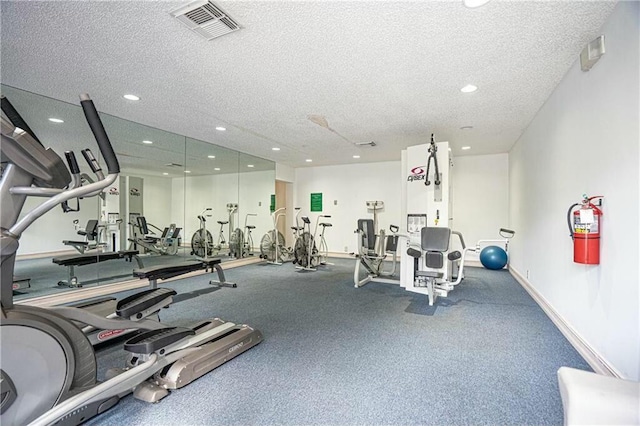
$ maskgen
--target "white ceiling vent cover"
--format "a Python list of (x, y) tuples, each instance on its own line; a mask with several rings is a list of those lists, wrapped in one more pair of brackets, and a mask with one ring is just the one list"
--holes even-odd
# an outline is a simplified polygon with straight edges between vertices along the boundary
[(192, 30), (208, 40), (210, 40), (238, 30), (241, 28), (231, 17), (210, 1), (206, 0), (199, 0), (170, 12), (172, 16)]

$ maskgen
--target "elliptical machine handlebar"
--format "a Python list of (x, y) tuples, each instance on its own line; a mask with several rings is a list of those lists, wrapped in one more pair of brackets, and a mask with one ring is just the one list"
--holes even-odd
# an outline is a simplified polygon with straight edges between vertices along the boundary
[(87, 122), (95, 138), (107, 166), (108, 174), (118, 174), (120, 171), (119, 164), (111, 143), (107, 135), (94, 104), (87, 93), (80, 95), (81, 103)]
[[(44, 196), (53, 196), (29, 212), (20, 220), (11, 227), (8, 232), (14, 236), (18, 237), (37, 219), (58, 205), (74, 198), (79, 198), (91, 196), (99, 194), (102, 190), (112, 184), (117, 178), (120, 170), (118, 161), (110, 141), (107, 136), (96, 109), (93, 103), (87, 94), (80, 95), (81, 103), (88, 124), (94, 136), (107, 165), (109, 175), (96, 182), (81, 186), (75, 187), (71, 185), (66, 189), (55, 195), (49, 193)], [(51, 192), (43, 188), (41, 189), (45, 192)], [(34, 192), (39, 189), (34, 188)]]

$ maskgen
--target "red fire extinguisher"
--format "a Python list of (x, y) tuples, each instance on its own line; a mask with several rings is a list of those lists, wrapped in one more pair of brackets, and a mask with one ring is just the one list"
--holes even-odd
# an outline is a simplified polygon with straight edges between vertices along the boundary
[[(567, 219), (571, 237), (574, 244), (574, 262), (584, 264), (599, 264), (600, 260), (600, 243), (601, 221), (602, 212), (597, 206), (593, 204), (592, 200), (597, 199), (602, 199), (604, 196), (598, 196), (588, 197), (584, 194), (581, 203), (576, 203), (571, 206), (567, 214)], [(578, 210), (572, 211), (579, 206)]]

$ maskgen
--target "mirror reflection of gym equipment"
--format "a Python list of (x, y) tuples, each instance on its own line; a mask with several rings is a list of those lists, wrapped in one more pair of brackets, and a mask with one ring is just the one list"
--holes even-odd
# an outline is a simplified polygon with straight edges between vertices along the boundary
[(205, 258), (214, 254), (215, 247), (213, 241), (213, 236), (206, 228), (207, 217), (208, 218), (212, 217), (212, 208), (205, 208), (198, 216), (200, 227), (192, 236), (191, 241), (191, 254), (201, 258)]
[(253, 256), (253, 245), (252, 230), (255, 229), (255, 225), (249, 225), (248, 220), (249, 216), (256, 217), (257, 213), (247, 213), (245, 216), (244, 227), (243, 229), (237, 228), (233, 231), (229, 240), (230, 256), (240, 259), (249, 256)]
[(163, 229), (147, 222), (145, 216), (136, 216), (136, 223), (131, 223), (133, 237), (129, 239), (131, 249), (139, 249), (144, 254), (168, 255), (172, 256), (178, 253), (180, 233), (182, 228), (178, 227), (173, 223)]

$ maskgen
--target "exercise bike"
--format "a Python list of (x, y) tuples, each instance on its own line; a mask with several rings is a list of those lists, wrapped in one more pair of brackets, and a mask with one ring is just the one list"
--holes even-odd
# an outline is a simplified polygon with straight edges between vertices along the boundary
[(200, 227), (193, 235), (191, 239), (191, 254), (201, 258), (206, 258), (213, 255), (214, 246), (213, 242), (213, 238), (210, 232), (206, 228), (206, 217), (212, 217), (212, 208), (205, 208), (198, 216), (200, 223)]
[(294, 254), (295, 258), (293, 263), (297, 265), (297, 269), (308, 271), (316, 271), (317, 266), (326, 264), (326, 257), (328, 253), (326, 242), (324, 238), (324, 230), (327, 224), (323, 224), (323, 230), (320, 236), (321, 239), (319, 247), (324, 251), (324, 256), (321, 255), (315, 242), (320, 218), (330, 218), (330, 215), (320, 215), (317, 217), (313, 236), (310, 232), (310, 219), (302, 216), (303, 228), (299, 237), (297, 238), (294, 249)]
[(285, 217), (286, 208), (283, 207), (276, 210), (272, 213), (273, 223), (274, 227), (263, 236), (260, 243), (260, 258), (266, 260), (269, 264), (282, 265), (285, 260), (286, 250), (284, 237), (281, 232), (276, 228), (280, 217)]
[(244, 231), (239, 228), (236, 228), (231, 235), (229, 243), (230, 255), (238, 259), (253, 255), (253, 242), (251, 230), (256, 228), (254, 225), (248, 225), (247, 222), (249, 216), (258, 216), (254, 213), (249, 213), (245, 215)]
[[(6, 99), (2, 97), (2, 111), (9, 110), (1, 119), (2, 141), (0, 148), (5, 168), (0, 179), (0, 195), (5, 203), (0, 214), (0, 315), (0, 337), (2, 352), (0, 371), (1, 396), (0, 407), (0, 422), (4, 424), (77, 425), (111, 408), (124, 396), (133, 391), (136, 397), (153, 403), (167, 395), (168, 391), (187, 384), (262, 340), (261, 335), (252, 329), (249, 338), (219, 346), (239, 326), (216, 319), (203, 321), (192, 328), (170, 327), (153, 320), (130, 321), (122, 318), (108, 319), (81, 309), (66, 307), (45, 308), (14, 304), (11, 284), (20, 237), (29, 226), (47, 212), (71, 199), (97, 196), (119, 178), (119, 164), (96, 109), (88, 95), (81, 95), (81, 106), (107, 166), (108, 173), (105, 177), (98, 163), (89, 151), (85, 158), (93, 172), (100, 177), (98, 181), (84, 185), (79, 181), (80, 171), (74, 152), (66, 152), (67, 166), (53, 150), (44, 147)], [(76, 321), (89, 326), (108, 330), (133, 328), (148, 330), (127, 341), (124, 348), (131, 355), (125, 369), (113, 371), (103, 383), (96, 381), (97, 366), (93, 349), (85, 334), (75, 325)], [(46, 197), (46, 200), (21, 216), (27, 196)], [(171, 382), (171, 377), (180, 377), (179, 382)], [(18, 126), (25, 132), (15, 132)]]

